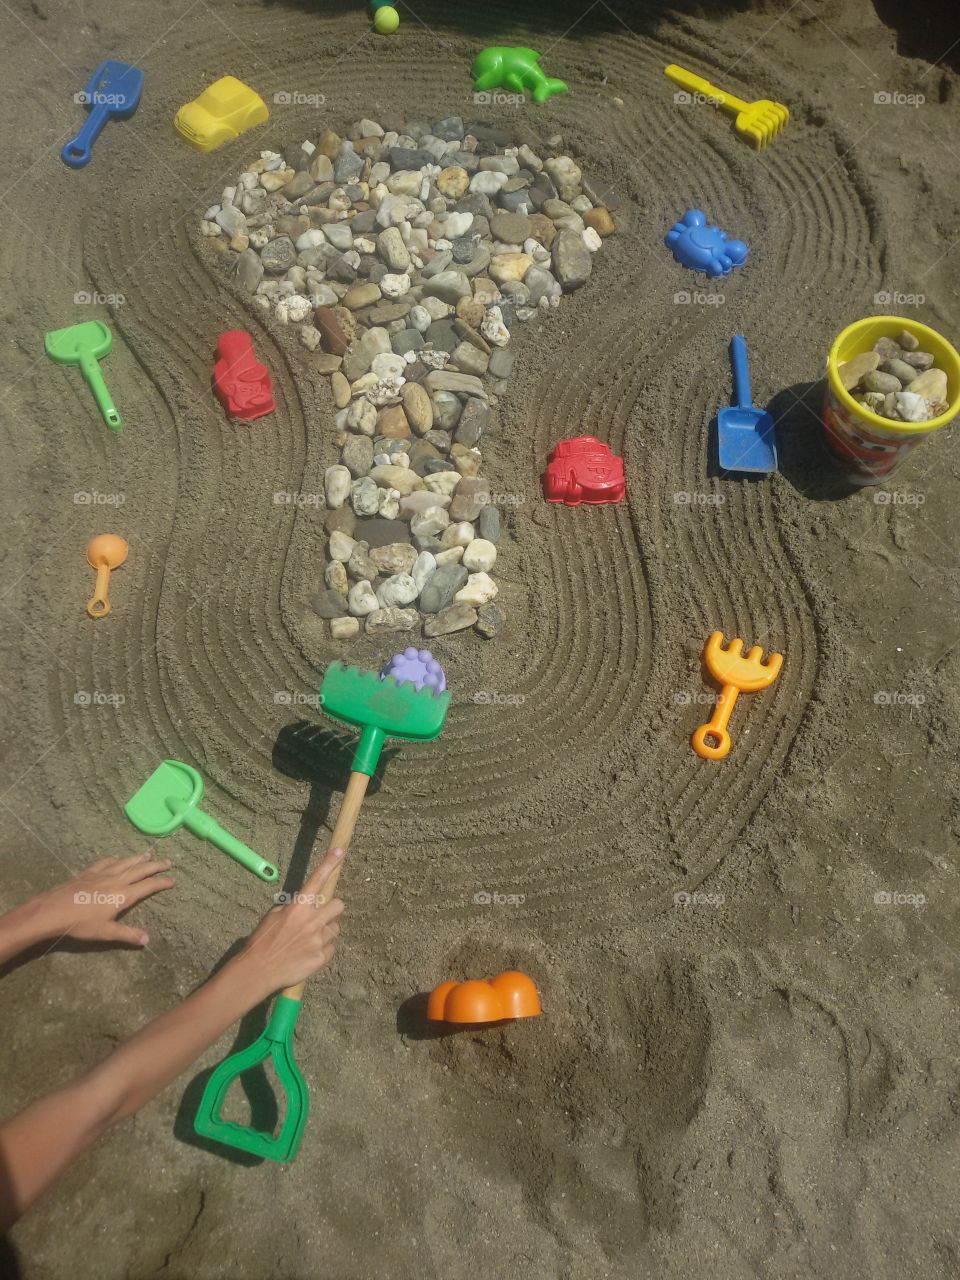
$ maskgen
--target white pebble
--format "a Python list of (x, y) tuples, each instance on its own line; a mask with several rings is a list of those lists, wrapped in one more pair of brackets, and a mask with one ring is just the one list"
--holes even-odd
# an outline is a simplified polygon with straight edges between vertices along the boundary
[(380, 607), (379, 603), (369, 580), (361, 580), (355, 584), (348, 593), (348, 607), (351, 614), (355, 617), (363, 617), (373, 612)]
[(399, 298), (410, 290), (410, 278), (407, 274), (387, 273), (378, 281), (382, 294), (389, 298)]
[(498, 592), (497, 584), (485, 572), (470, 573), (466, 584), (453, 596), (456, 602), (471, 605), (475, 607), (483, 604), (494, 598)]
[(444, 230), (446, 237), (452, 240), (465, 235), (472, 225), (474, 220), (474, 214), (468, 213), (451, 213), (444, 224)]
[(911, 422), (919, 422), (928, 420), (931, 416), (929, 402), (922, 396), (909, 390), (896, 393), (896, 404), (898, 416), (902, 421)]
[(432, 318), (429, 311), (423, 306), (418, 304), (413, 307), (410, 312), (408, 318), (411, 325), (421, 333), (425, 333), (432, 323)]
[[(300, 323), (306, 320), (308, 316), (312, 315), (313, 308), (309, 298), (294, 293), (289, 296), (282, 297), (277, 304), (275, 314), (282, 323)], [(284, 281), (281, 285), (281, 290), (289, 282)]]
[(497, 556), (497, 550), (494, 544), (485, 539), (479, 538), (473, 541), (465, 548), (462, 559), (462, 564), (471, 572), (481, 572), (485, 574), (494, 566)]
[(403, 357), (391, 352), (385, 352), (374, 357), (371, 367), (371, 372), (375, 374), (377, 379), (402, 378), (406, 368), (406, 362)]
[(340, 509), (351, 492), (352, 478), (348, 468), (339, 463), (330, 467), (325, 471), (324, 484), (326, 504), (329, 509)]
[(582, 238), (586, 246), (591, 253), (597, 252), (602, 246), (602, 240), (596, 230), (591, 227), (586, 227), (582, 233)]

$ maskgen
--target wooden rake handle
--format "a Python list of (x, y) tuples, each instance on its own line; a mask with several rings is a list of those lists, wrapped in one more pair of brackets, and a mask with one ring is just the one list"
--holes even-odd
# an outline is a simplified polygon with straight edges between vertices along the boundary
[[(370, 779), (367, 774), (356, 771), (351, 773), (328, 849), (341, 848), (346, 851), (351, 842)], [(342, 860), (324, 883), (322, 889), (325, 899), (329, 900), (333, 896), (343, 864)], [(297, 1000), (301, 999), (305, 984), (301, 982), (280, 991), (281, 995)]]

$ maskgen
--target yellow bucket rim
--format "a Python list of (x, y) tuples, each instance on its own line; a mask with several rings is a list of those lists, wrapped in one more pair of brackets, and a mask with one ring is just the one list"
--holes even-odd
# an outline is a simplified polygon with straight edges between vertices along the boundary
[[(856, 417), (882, 431), (894, 434), (926, 434), (945, 426), (960, 413), (960, 355), (943, 335), (921, 322), (902, 317), (878, 315), (866, 318), (849, 325), (838, 334), (830, 349), (827, 360), (828, 383), (835, 397)], [(924, 340), (936, 339), (933, 346), (946, 348), (947, 378), (957, 390), (946, 411), (937, 417), (921, 423), (894, 422), (871, 411), (854, 399), (841, 383), (838, 371), (838, 352), (849, 338), (881, 325), (895, 325), (912, 333), (918, 338), (924, 350)]]

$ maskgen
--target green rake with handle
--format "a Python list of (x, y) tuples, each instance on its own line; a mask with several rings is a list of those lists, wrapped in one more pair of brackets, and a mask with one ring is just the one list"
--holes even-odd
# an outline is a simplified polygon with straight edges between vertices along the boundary
[[(300, 982), (280, 992), (265, 1030), (250, 1046), (227, 1057), (216, 1067), (208, 1080), (193, 1125), (200, 1136), (266, 1159), (287, 1163), (295, 1158), (308, 1117), (309, 1097), (306, 1083), (294, 1059), (292, 1042), (305, 984)], [(322, 711), (334, 720), (361, 731), (353, 757), (351, 773), (329, 847), (348, 849), (370, 779), (374, 773), (386, 738), (420, 742), (436, 740), (443, 728), (450, 699), (449, 691), (437, 695), (429, 686), (419, 690), (412, 684), (335, 662), (328, 668), (320, 689)], [(222, 1108), (231, 1085), (245, 1072), (269, 1060), (286, 1096), (286, 1112), (278, 1133), (264, 1132), (222, 1118)], [(328, 901), (335, 890), (342, 862), (323, 885), (323, 896)]]

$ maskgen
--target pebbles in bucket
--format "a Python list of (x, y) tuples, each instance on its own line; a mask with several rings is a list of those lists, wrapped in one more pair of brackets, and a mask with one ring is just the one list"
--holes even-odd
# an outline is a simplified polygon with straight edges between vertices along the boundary
[(916, 423), (930, 420), (946, 412), (948, 405), (948, 382), (946, 373), (935, 366), (933, 354), (919, 349), (919, 339), (913, 334), (904, 329), (895, 339), (882, 337), (874, 345), (873, 350), (862, 353), (838, 366), (837, 372), (844, 388), (864, 407), (890, 420)]
[(428, 638), (471, 628), (486, 638), (498, 633), (505, 621), (493, 576), (501, 518), (481, 469), (483, 437), (492, 433), (497, 397), (515, 367), (512, 341), (518, 326), (535, 320), (588, 281), (601, 241), (616, 230), (610, 211), (573, 159), (560, 153), (541, 158), (528, 146), (511, 146), (501, 130), (451, 117), (428, 124), (386, 117), (354, 123), (345, 140), (329, 129), (278, 154), (264, 151), (206, 213), (200, 231), (218, 242), (243, 288), (280, 323), (298, 325), (302, 342), (331, 378), (341, 458), (325, 475), (328, 545), (325, 586), (310, 602), (335, 637), (417, 630)]

